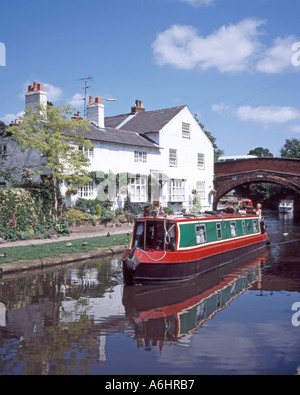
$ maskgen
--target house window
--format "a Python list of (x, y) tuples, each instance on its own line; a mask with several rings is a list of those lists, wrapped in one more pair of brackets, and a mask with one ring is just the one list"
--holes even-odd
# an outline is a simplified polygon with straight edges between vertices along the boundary
[(85, 185), (78, 188), (78, 197), (85, 198), (90, 198), (94, 196), (94, 184), (92, 180), (91, 182), (87, 182), (89, 183)]
[(231, 236), (233, 237), (237, 236), (237, 231), (236, 222), (234, 221), (235, 222), (230, 222), (230, 224)]
[(204, 224), (198, 224), (200, 225), (196, 225), (195, 229), (196, 233), (196, 240), (197, 244), (200, 244), (206, 242), (207, 238), (206, 237), (206, 228)]
[(200, 170), (204, 170), (205, 168), (204, 154), (200, 153), (198, 153), (197, 156), (197, 168)]
[(147, 200), (147, 177), (143, 176), (137, 176), (135, 177), (131, 177), (130, 182), (130, 198), (132, 202), (146, 202)]
[(147, 163), (147, 152), (143, 151), (134, 151), (134, 162), (145, 163)]
[(79, 146), (78, 149), (80, 151), (87, 157), (90, 158), (94, 158), (94, 147), (91, 148), (86, 150), (83, 146)]
[(0, 145), (0, 155), (6, 155), (7, 153), (7, 146), (5, 145)]
[(221, 223), (216, 223), (216, 229), (217, 235), (217, 239), (222, 239), (222, 232)]
[(198, 194), (200, 198), (201, 199), (205, 199), (205, 182), (199, 181), (197, 181), (196, 184), (196, 189)]
[(190, 124), (188, 123), (182, 122), (182, 137), (186, 138), (190, 138)]
[(173, 202), (180, 202), (185, 201), (185, 180), (179, 179), (171, 179), (170, 182), (170, 201)]
[(175, 149), (169, 149), (169, 166), (172, 167), (177, 167), (177, 150)]

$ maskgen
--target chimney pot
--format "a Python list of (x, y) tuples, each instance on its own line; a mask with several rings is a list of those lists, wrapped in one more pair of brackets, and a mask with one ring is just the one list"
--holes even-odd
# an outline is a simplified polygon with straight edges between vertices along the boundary
[(135, 106), (131, 107), (131, 112), (132, 114), (140, 112), (144, 112), (145, 110), (145, 108), (143, 106), (143, 102), (140, 100), (136, 100), (135, 102)]
[(92, 104), (93, 102), (93, 96), (89, 96), (89, 104)]
[(95, 99), (95, 103), (100, 104), (101, 104), (101, 97), (96, 97)]

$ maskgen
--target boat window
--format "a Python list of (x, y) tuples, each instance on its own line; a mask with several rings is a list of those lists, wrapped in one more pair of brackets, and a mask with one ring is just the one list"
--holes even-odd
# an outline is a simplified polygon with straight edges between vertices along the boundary
[(217, 238), (220, 239), (222, 238), (222, 234), (221, 223), (216, 223), (216, 226)]
[(245, 236), (246, 233), (246, 225), (244, 219), (242, 222), (242, 231)]
[(141, 223), (137, 223), (136, 228), (134, 243), (134, 247), (142, 248), (143, 250), (144, 246), (144, 222), (139, 222)]
[(197, 244), (200, 244), (206, 242), (206, 228), (204, 224), (199, 224), (195, 226), (196, 236), (196, 240)]
[(147, 221), (146, 224), (146, 242), (145, 249), (152, 250), (163, 250), (164, 248), (164, 222), (162, 221)]
[(237, 236), (237, 232), (236, 223), (234, 220), (234, 222), (230, 222), (231, 236), (233, 237)]
[(258, 227), (257, 220), (253, 220), (253, 230), (254, 232), (258, 232)]
[(165, 236), (165, 241), (166, 247), (165, 245), (166, 250), (174, 251), (176, 246), (176, 227), (175, 223), (167, 222), (167, 230)]

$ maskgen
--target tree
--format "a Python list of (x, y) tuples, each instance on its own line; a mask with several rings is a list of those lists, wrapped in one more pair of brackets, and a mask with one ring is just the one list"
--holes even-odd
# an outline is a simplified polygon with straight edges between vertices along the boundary
[(0, 137), (5, 137), (6, 133), (7, 126), (6, 125), (3, 121), (0, 121)]
[(249, 151), (248, 155), (255, 155), (259, 157), (273, 157), (273, 155), (269, 150), (269, 149), (261, 147), (256, 147), (256, 148)]
[(43, 169), (39, 168), (31, 171), (32, 174), (43, 173), (48, 172), (53, 187), (54, 215), (57, 216), (58, 205), (57, 194), (57, 189), (58, 183), (64, 180), (79, 186), (86, 184), (91, 179), (85, 169), (89, 164), (89, 159), (85, 156), (83, 151), (92, 148), (92, 143), (84, 137), (84, 133), (88, 130), (89, 125), (87, 120), (81, 120), (69, 119), (69, 115), (73, 113), (74, 109), (69, 106), (60, 106), (56, 107), (52, 105), (44, 106), (40, 104), (36, 104), (36, 109), (26, 109), (24, 116), (19, 119), (23, 122), (20, 126), (10, 127), (10, 132), (13, 140), (17, 142), (23, 152), (33, 149), (40, 151), (43, 159)]
[(291, 138), (293, 139), (286, 139), (286, 141), (284, 145), (281, 149), (280, 151), (282, 159), (283, 158), (300, 158), (300, 140), (295, 138)]

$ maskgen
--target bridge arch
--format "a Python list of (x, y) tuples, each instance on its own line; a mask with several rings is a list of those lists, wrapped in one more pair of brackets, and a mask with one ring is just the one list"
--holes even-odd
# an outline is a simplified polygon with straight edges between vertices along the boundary
[(238, 186), (248, 184), (266, 182), (281, 185), (289, 188), (300, 195), (300, 159), (266, 158), (257, 158), (253, 159), (239, 160), (227, 162), (223, 162), (215, 164), (215, 184), (216, 194), (214, 200), (213, 207), (215, 210), (220, 199), (230, 191)]

